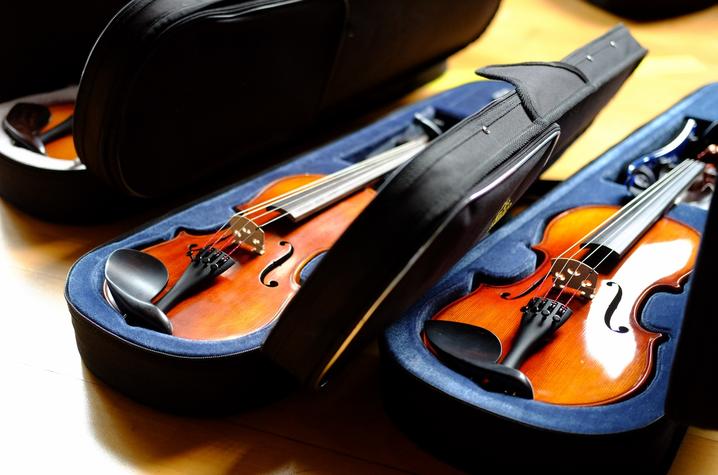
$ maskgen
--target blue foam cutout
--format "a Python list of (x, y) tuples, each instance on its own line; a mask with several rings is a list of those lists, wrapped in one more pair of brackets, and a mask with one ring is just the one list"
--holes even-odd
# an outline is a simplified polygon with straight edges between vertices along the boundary
[(181, 229), (210, 231), (223, 224), (231, 216), (233, 207), (247, 201), (268, 184), (284, 176), (305, 173), (331, 173), (347, 166), (370, 153), (384, 143), (402, 133), (411, 123), (414, 113), (433, 108), (439, 113), (460, 119), (477, 111), (492, 100), (510, 89), (508, 84), (496, 81), (481, 81), (465, 85), (404, 108), (373, 124), (324, 147), (296, 158), (251, 181), (239, 184), (225, 192), (152, 224), (137, 233), (99, 247), (85, 255), (74, 265), (69, 274), (66, 290), (68, 301), (86, 318), (105, 330), (128, 342), (154, 351), (185, 357), (205, 357), (230, 355), (258, 349), (268, 335), (270, 326), (244, 337), (219, 341), (197, 341), (182, 339), (127, 325), (121, 317), (104, 299), (102, 291), (104, 265), (110, 253), (119, 248), (142, 248), (159, 241), (171, 239)]
[[(569, 180), (561, 184), (527, 210), (478, 244), (430, 291), (385, 332), (383, 339), (386, 355), (402, 369), (447, 396), (495, 415), (534, 427), (577, 434), (609, 434), (625, 432), (645, 427), (663, 416), (670, 370), (675, 354), (684, 308), (690, 288), (690, 281), (679, 294), (659, 293), (650, 298), (642, 314), (642, 324), (649, 329), (658, 330), (669, 337), (658, 346), (654, 377), (642, 392), (631, 398), (614, 404), (592, 407), (559, 406), (485, 391), (470, 380), (446, 367), (425, 348), (420, 337), (424, 322), (444, 307), (470, 291), (473, 279), (515, 280), (532, 272), (535, 265), (535, 254), (530, 250), (531, 246), (541, 240), (545, 224), (561, 211), (581, 205), (594, 204), (622, 204), (626, 199), (626, 190), (615, 181), (628, 162), (666, 142), (687, 116), (713, 121), (718, 120), (718, 84), (712, 84), (699, 90), (636, 132), (592, 162)], [(670, 210), (670, 216), (699, 230), (704, 228), (706, 212), (694, 206), (680, 205)]]

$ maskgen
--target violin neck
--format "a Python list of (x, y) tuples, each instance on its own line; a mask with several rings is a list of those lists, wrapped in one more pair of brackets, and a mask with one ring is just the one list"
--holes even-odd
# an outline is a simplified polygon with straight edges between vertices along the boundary
[(642, 235), (662, 217), (684, 190), (703, 172), (704, 164), (698, 161), (689, 159), (684, 161), (671, 171), (624, 206), (605, 223), (585, 244), (590, 248), (604, 250), (601, 254), (601, 259), (609, 253), (619, 258), (625, 255)]
[(326, 177), (315, 186), (310, 187), (297, 196), (291, 196), (273, 203), (271, 208), (283, 211), (294, 221), (299, 221), (316, 212), (367, 186), (384, 175), (404, 164), (426, 147), (428, 137), (422, 137), (410, 141), (358, 163)]

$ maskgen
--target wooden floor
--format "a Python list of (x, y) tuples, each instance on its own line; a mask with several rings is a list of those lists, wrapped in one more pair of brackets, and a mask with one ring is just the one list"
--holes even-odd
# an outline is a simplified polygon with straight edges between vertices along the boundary
[[(297, 394), (271, 406), (225, 418), (208, 420), (176, 417), (143, 407), (108, 388), (85, 369), (77, 352), (62, 290), (69, 266), (86, 251), (139, 223), (136, 219), (102, 226), (76, 227), (47, 224), (27, 216), (3, 203), (0, 207), (0, 247), (5, 257), (0, 269), (0, 295), (3, 307), (0, 337), (0, 432), (4, 441), (0, 459), (0, 473), (92, 472), (97, 473), (286, 473), (309, 472), (334, 473), (451, 473), (455, 470), (418, 449), (398, 431), (383, 412), (376, 378), (377, 356), (370, 348), (333, 387), (318, 395)], [(546, 175), (551, 178), (564, 178), (631, 131), (701, 85), (718, 79), (718, 8), (670, 21), (629, 25), (638, 39), (652, 51), (646, 61), (586, 133)], [(452, 59), (447, 75), (412, 95), (406, 102), (473, 79), (473, 70), (480, 65), (528, 60), (556, 60), (613, 25), (620, 20), (578, 0), (505, 0), (496, 20), (482, 38)], [(718, 432), (690, 429), (671, 471), (672, 475), (718, 474)]]

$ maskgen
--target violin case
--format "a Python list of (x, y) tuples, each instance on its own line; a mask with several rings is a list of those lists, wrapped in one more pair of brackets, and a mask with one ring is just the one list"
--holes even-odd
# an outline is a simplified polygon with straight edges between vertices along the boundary
[[(715, 113), (701, 101), (710, 98), (715, 88), (703, 90), (614, 149), (520, 217), (482, 239), (546, 168), (583, 132), (642, 60), (646, 52), (621, 25), (559, 61), (487, 66), (478, 72), (491, 80), (467, 84), (402, 109), (336, 141), (199, 200), (98, 247), (79, 259), (69, 272), (65, 293), (80, 354), (88, 369), (107, 384), (138, 401), (169, 411), (184, 413), (229, 412), (268, 402), (301, 384), (315, 388), (327, 384), (361, 345), (392, 323), (382, 339), (387, 407), (407, 431), (431, 451), (453, 442), (456, 452), (446, 455), (456, 464), (465, 459), (475, 462), (472, 471), (499, 452), (510, 466), (529, 453), (550, 464), (578, 446), (620, 467), (625, 453), (620, 443), (651, 440), (662, 458), (681, 430), (662, 413), (676, 339), (661, 347), (655, 382), (635, 400), (601, 408), (565, 409), (483, 392), (475, 384), (441, 364), (423, 345), (420, 334), (424, 319), (469, 289), (475, 274), (508, 278), (530, 271), (532, 260), (527, 245), (551, 211), (587, 200), (614, 201), (622, 198), (622, 186), (611, 182), (629, 157), (634, 157), (666, 138), (686, 110), (706, 116)], [(301, 273), (302, 287), (274, 323), (242, 338), (213, 341), (191, 341), (128, 324), (105, 298), (104, 267), (112, 251), (125, 248), (139, 249), (173, 238), (181, 229), (205, 233), (218, 228), (232, 215), (234, 208), (280, 177), (301, 173), (331, 173), (396, 143), (411, 127), (416, 112), (456, 124), (383, 182), (375, 198), (329, 251), (308, 263)], [(685, 294), (663, 296), (648, 309), (660, 313), (655, 324), (678, 327)], [(679, 207), (673, 214), (700, 227), (704, 213)], [(569, 191), (588, 183), (584, 193), (571, 197)]]
[(712, 298), (715, 294), (716, 238), (718, 231), (718, 198), (714, 197), (710, 211), (688, 204), (677, 204), (667, 215), (704, 233), (696, 267), (686, 286), (674, 291), (661, 291), (650, 297), (639, 318), (643, 327), (667, 335), (659, 344), (650, 381), (640, 393), (619, 402), (592, 407), (562, 406), (486, 391), (469, 378), (444, 365), (425, 345), (421, 335), (426, 321), (446, 306), (472, 291), (479, 283), (500, 284), (515, 282), (535, 271), (538, 255), (530, 248), (542, 240), (545, 225), (562, 211), (583, 205), (624, 204), (630, 199), (624, 181), (628, 163), (669, 143), (689, 118), (711, 122), (718, 121), (718, 83), (700, 89), (623, 140), (471, 249), (442, 279), (384, 332), (381, 341), (383, 391), (388, 411), (397, 422), (419, 445), (473, 473), (498, 466), (510, 474), (524, 471), (582, 473), (664, 473), (669, 467), (687, 424), (718, 428), (715, 394), (718, 389), (714, 367), (716, 361), (714, 336), (718, 326)]
[[(49, 158), (14, 146), (4, 131), (0, 132), (0, 195), (21, 209), (44, 218), (62, 221), (86, 221), (121, 214), (131, 208), (171, 196), (200, 196), (278, 162), (282, 153), (319, 130), (415, 88), (443, 72), (446, 58), (480, 36), (498, 9), (499, 0), (452, 0), (444, 3), (425, 0), (195, 0), (118, 0), (103, 2), (76, 1), (76, 6), (44, 1), (17, 2), (3, 11), (0, 36), (8, 35), (6, 68), (21, 69), (30, 64), (23, 75), (0, 78), (0, 111), (5, 112), (16, 102), (76, 100), (73, 136), (78, 159), (74, 161)], [(53, 21), (69, 16), (65, 11), (75, 14), (62, 35)], [(61, 62), (66, 62), (48, 71), (46, 66)], [(77, 89), (62, 89), (79, 81)]]
[[(484, 67), (479, 73), (494, 80), (471, 83), (409, 106), (332, 143), (199, 200), (93, 250), (78, 260), (68, 275), (66, 294), (79, 351), (87, 367), (104, 381), (136, 399), (166, 409), (187, 412), (222, 407), (236, 410), (243, 402), (260, 401), (296, 380), (320, 386), (360, 343), (409, 306), (486, 233), (536, 178), (588, 125), (640, 62), (646, 52), (620, 25), (559, 62), (538, 62)], [(187, 340), (126, 323), (104, 296), (104, 266), (111, 252), (124, 248), (140, 248), (173, 238), (180, 229), (203, 233), (219, 228), (233, 213), (233, 207), (246, 202), (267, 185), (283, 176), (306, 173), (331, 173), (399, 142), (413, 126), (416, 112), (455, 124), (386, 181), (372, 202), (329, 252), (311, 261), (303, 270), (302, 287), (275, 323), (245, 337), (212, 341)]]

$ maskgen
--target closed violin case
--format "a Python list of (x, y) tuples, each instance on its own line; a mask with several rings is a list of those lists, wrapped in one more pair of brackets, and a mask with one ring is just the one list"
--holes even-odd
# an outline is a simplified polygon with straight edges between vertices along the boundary
[[(2, 106), (3, 112), (19, 101), (75, 101), (73, 137), (78, 160), (58, 160), (15, 147), (4, 133), (0, 133), (0, 195), (26, 211), (52, 220), (79, 221), (125, 213), (129, 206), (178, 195), (196, 198), (278, 162), (284, 150), (309, 141), (307, 134), (347, 118), (408, 91), (442, 73), (446, 58), (480, 36), (498, 8), (499, 0), (433, 2), (429, 0), (376, 2), (364, 0), (136, 0), (130, 1), (102, 2), (105, 10), (115, 7), (113, 15), (90, 49), (78, 46), (64, 68), (73, 70), (51, 83), (39, 82), (34, 92), (9, 86), (0, 96), (14, 98)], [(13, 93), (46, 92), (43, 88), (78, 83), (77, 89), (49, 95), (18, 98)], [(32, 16), (19, 9), (2, 17), (20, 24)], [(23, 60), (43, 61), (36, 50), (22, 50)], [(83, 52), (84, 70), (74, 56)], [(52, 59), (60, 62), (60, 51)], [(41, 8), (34, 16), (45, 15)]]
[[(165, 410), (181, 412), (233, 411), (258, 403), (265, 403), (301, 383), (315, 387), (325, 384), (355, 350), (418, 299), (495, 225), (545, 168), (580, 135), (641, 61), (646, 52), (623, 26), (619, 26), (560, 61), (491, 66), (479, 72), (493, 80), (470, 83), (406, 107), (336, 141), (206, 197), (102, 245), (80, 258), (69, 272), (65, 293), (80, 354), (88, 369), (111, 386), (137, 400)], [(443, 124), (441, 132), (407, 163), (388, 175), (371, 201), (329, 248), (305, 258), (301, 244), (290, 238), (273, 245), (285, 250), (247, 278), (258, 292), (286, 292), (289, 284), (297, 293), (263, 324), (237, 337), (198, 339), (179, 336), (178, 320), (161, 327), (160, 306), (106, 277), (107, 262), (128, 250), (156, 249), (182, 236), (210, 235), (236, 216), (237, 208), (283, 180), (311, 174), (328, 174), (367, 162), (368, 157), (406, 145), (417, 130), (417, 117)], [(229, 298), (231, 304), (206, 314), (207, 319), (219, 318), (218, 330), (224, 327), (223, 313), (233, 308), (240, 312), (236, 323), (242, 323), (242, 308), (257, 307), (253, 294), (239, 288), (217, 298)], [(203, 305), (202, 292), (218, 288), (252, 266), (253, 258), (240, 256), (234, 268), (210, 281), (193, 298)], [(197, 247), (191, 244), (174, 253), (182, 264), (193, 262)], [(248, 221), (234, 231), (258, 236)], [(317, 240), (333, 229), (319, 227)], [(281, 271), (293, 276), (289, 283), (278, 276)], [(216, 266), (207, 269), (225, 268), (226, 259)], [(267, 233), (268, 247), (276, 239)], [(340, 200), (327, 213), (346, 203)], [(350, 199), (362, 199), (364, 192)]]
[[(625, 183), (627, 165), (671, 143), (689, 119), (714, 126), (718, 118), (718, 83), (700, 89), (620, 142), (471, 249), (441, 280), (386, 330), (381, 339), (382, 379), (387, 409), (404, 431), (426, 449), (473, 473), (496, 467), (508, 473), (521, 473), (529, 470), (545, 473), (664, 473), (668, 469), (687, 425), (717, 428), (715, 361), (716, 314), (714, 308), (716, 255), (715, 236), (718, 231), (718, 207), (714, 196), (710, 210), (682, 202), (669, 210), (668, 217), (703, 234), (696, 265), (687, 282), (654, 291), (638, 312), (638, 321), (644, 329), (662, 334), (653, 355), (648, 380), (631, 396), (600, 405), (574, 405), (554, 404), (507, 394), (484, 387), (481, 375), (441, 358), (427, 348), (424, 331), (427, 320), (482, 285), (506, 285), (531, 276), (539, 263), (540, 252), (531, 248), (542, 241), (548, 223), (565, 211), (591, 205), (623, 205), (630, 199)], [(610, 305), (604, 313), (590, 314), (599, 327), (582, 335), (586, 345), (610, 344), (600, 338), (608, 332), (634, 338), (611, 319)], [(635, 354), (619, 343), (612, 343), (612, 359), (606, 360), (605, 372), (619, 373)], [(680, 253), (668, 249), (645, 263), (658, 274), (663, 271), (654, 261), (677, 259)], [(505, 317), (521, 319), (522, 309)], [(488, 311), (486, 307), (476, 305), (474, 312)], [(582, 381), (578, 378), (573, 382), (580, 391)], [(560, 361), (553, 368), (560, 372)]]

